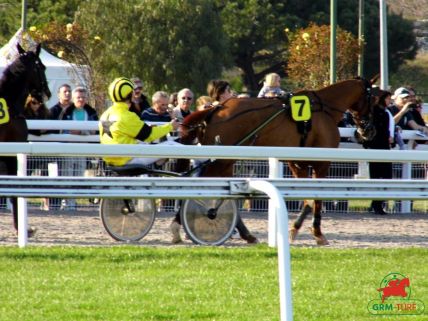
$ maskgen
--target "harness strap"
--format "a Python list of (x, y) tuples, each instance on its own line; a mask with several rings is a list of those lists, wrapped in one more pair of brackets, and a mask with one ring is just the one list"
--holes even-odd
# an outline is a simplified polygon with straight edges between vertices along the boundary
[(254, 129), (240, 140), (233, 145), (235, 146), (239, 146), (241, 145), (264, 128), (265, 127), (274, 119), (282, 113), (285, 112), (285, 108), (281, 108), (281, 109), (272, 115), (267, 119), (260, 125)]

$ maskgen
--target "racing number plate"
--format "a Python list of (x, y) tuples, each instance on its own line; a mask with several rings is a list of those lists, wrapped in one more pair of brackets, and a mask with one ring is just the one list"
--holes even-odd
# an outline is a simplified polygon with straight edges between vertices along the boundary
[(4, 98), (0, 98), (0, 124), (4, 124), (9, 122), (10, 117), (9, 116), (9, 112), (7, 104), (5, 99)]
[(298, 121), (306, 121), (311, 119), (311, 108), (310, 101), (308, 96), (300, 95), (296, 96), (292, 96), (290, 100), (291, 109), (292, 115), (293, 120)]

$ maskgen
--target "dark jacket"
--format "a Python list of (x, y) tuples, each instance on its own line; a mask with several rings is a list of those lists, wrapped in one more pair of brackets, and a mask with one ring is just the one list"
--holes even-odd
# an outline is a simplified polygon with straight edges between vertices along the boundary
[[(74, 104), (71, 104), (70, 106), (63, 110), (59, 116), (58, 120), (73, 120), (73, 112), (76, 108)], [(87, 120), (90, 121), (99, 121), (98, 116), (96, 110), (89, 105), (87, 104), (82, 108), (86, 111), (87, 115)], [(87, 132), (81, 131), (80, 135), (81, 134), (90, 134), (90, 132)], [(69, 133), (69, 131), (62, 131), (62, 133)]]
[(58, 120), (60, 115), (63, 110), (63, 109), (59, 102), (53, 106), (49, 109), (49, 119), (54, 120)]
[(169, 113), (167, 112), (166, 112), (163, 114), (158, 114), (151, 106), (150, 108), (143, 111), (142, 116), (141, 118), (146, 121), (159, 122), (169, 122), (171, 121), (171, 117)]
[[(63, 110), (62, 111), (58, 117), (59, 120), (73, 120), (73, 112), (76, 108), (74, 104), (71, 104), (70, 106)], [(86, 112), (88, 116), (88, 121), (98, 121), (98, 116), (96, 110), (89, 105), (87, 103), (83, 108)]]
[(363, 145), (364, 148), (375, 149), (390, 149), (389, 136), (390, 138), (389, 127), (389, 115), (383, 107), (377, 105), (373, 107), (373, 123), (376, 129), (376, 133), (372, 140), (364, 142)]

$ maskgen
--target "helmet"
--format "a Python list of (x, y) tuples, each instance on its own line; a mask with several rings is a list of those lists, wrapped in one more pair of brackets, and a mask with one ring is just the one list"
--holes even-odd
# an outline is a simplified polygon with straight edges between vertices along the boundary
[(134, 87), (134, 83), (129, 79), (124, 77), (119, 77), (121, 78), (117, 78), (109, 85), (108, 92), (110, 97), (113, 102), (120, 102), (125, 100), (129, 95), (129, 94), (133, 92)]

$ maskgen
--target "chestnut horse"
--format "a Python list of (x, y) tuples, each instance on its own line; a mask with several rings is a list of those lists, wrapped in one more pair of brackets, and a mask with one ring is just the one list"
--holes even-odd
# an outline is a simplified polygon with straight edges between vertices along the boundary
[[(28, 130), (26, 121), (23, 115), (25, 102), (29, 94), (33, 90), (45, 95), (49, 98), (51, 95), (47, 82), (45, 74), (45, 67), (39, 57), (41, 47), (39, 43), (35, 52), (29, 51), (25, 51), (18, 43), (17, 47), (19, 55), (4, 71), (0, 81), (0, 142), (27, 142)], [(16, 157), (1, 156), (0, 160), (7, 175), (17, 175), (17, 161)], [(17, 202), (16, 198), (12, 198), (12, 205), (13, 223), (16, 230), (18, 228), (17, 213)], [(29, 230), (30, 237), (33, 230)]]
[[(372, 89), (372, 82), (358, 78), (343, 81), (315, 91), (301, 91), (289, 96), (287, 101), (275, 99), (234, 98), (228, 100), (221, 105), (213, 106), (201, 111), (195, 112), (186, 117), (180, 129), (182, 143), (190, 144), (197, 138), (202, 145), (233, 145), (306, 147), (337, 148), (340, 141), (340, 135), (337, 125), (346, 110), (350, 110), (358, 127), (358, 131), (363, 137), (373, 135), (371, 108), (377, 101), (379, 89)], [(328, 241), (321, 232), (321, 216), (322, 200), (305, 200), (300, 214), (290, 231), (290, 241), (294, 240), (307, 214), (313, 211), (313, 224), (311, 231), (318, 245), (327, 245)], [(289, 161), (288, 165), (294, 177), (299, 178), (307, 178), (309, 166), (312, 166), (312, 177), (317, 178), (326, 178), (331, 162), (299, 161)], [(225, 176), (232, 176), (234, 160), (218, 160), (204, 167), (202, 176), (214, 177)], [(307, 103), (302, 103), (310, 109), (310, 120), (307, 116), (304, 121), (294, 121), (291, 114), (299, 116), (299, 112), (291, 111), (290, 102), (293, 96), (300, 103), (306, 99)], [(307, 108), (302, 114), (308, 114)]]

